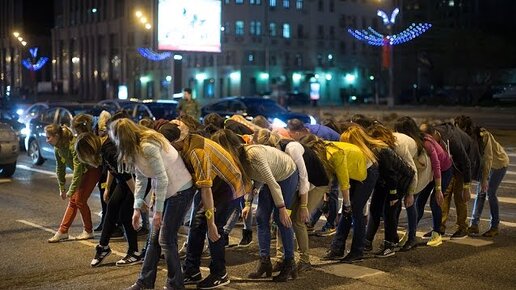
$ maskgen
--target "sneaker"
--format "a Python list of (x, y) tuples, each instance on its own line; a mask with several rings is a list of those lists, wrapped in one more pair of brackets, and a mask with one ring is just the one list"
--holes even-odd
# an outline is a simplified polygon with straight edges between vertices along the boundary
[(93, 239), (94, 237), (94, 236), (93, 232), (87, 233), (89, 232), (83, 231), (81, 234), (75, 237), (75, 240), (84, 240)]
[(101, 263), (104, 259), (105, 258), (111, 254), (111, 250), (109, 246), (106, 248), (100, 245), (97, 245), (96, 248), (96, 253), (94, 259), (92, 259), (91, 264), (90, 262), (91, 267), (95, 267), (101, 264)]
[(56, 243), (65, 240), (67, 240), (69, 237), (68, 233), (62, 233), (58, 231), (57, 231), (53, 237), (49, 239), (48, 240), (49, 243)]
[(101, 222), (94, 230), (94, 232), (102, 232), (103, 228), (103, 224)]
[(135, 252), (131, 254), (128, 254), (123, 258), (120, 260), (116, 262), (116, 266), (127, 266), (141, 263), (142, 261), (140, 254), (136, 252)]
[(299, 261), (296, 267), (298, 272), (299, 273), (309, 271), (313, 269), (313, 268), (310, 262), (300, 261)]
[(364, 250), (365, 252), (369, 252), (373, 250), (372, 242), (366, 239), (365, 238), (364, 245)]
[(190, 285), (199, 283), (202, 279), (202, 276), (200, 272), (197, 273), (192, 275), (185, 273), (184, 274), (184, 285)]
[(383, 258), (390, 257), (394, 255), (395, 255), (395, 246), (394, 244), (387, 241), (384, 241), (384, 244), (381, 250), (376, 253), (375, 252), (375, 257), (379, 258)]
[(468, 234), (471, 235), (478, 235), (479, 233), (479, 226), (477, 225), (472, 224), (468, 229)]
[(306, 227), (308, 235), (311, 236), (315, 235), (315, 227), (311, 225), (307, 224)]
[(452, 235), (450, 239), (455, 240), (459, 239), (463, 239), (467, 237), (468, 236), (468, 232), (466, 230), (462, 230), (460, 229), (458, 230)]
[(494, 237), (498, 235), (499, 233), (498, 228), (493, 227), (492, 226), (489, 230), (482, 234), (483, 237)]
[(315, 231), (316, 235), (317, 236), (322, 237), (326, 237), (334, 235), (336, 232), (336, 228), (334, 227), (328, 227), (322, 226), (324, 227), (320, 230)]
[(112, 232), (111, 239), (115, 240), (124, 239), (124, 234), (123, 230), (119, 227), (116, 227), (114, 231)]
[(440, 246), (442, 243), (442, 239), (441, 235), (437, 232), (433, 231), (432, 233), (432, 237), (430, 239), (427, 243), (428, 246), (435, 247)]
[(351, 264), (363, 261), (363, 255), (361, 255), (350, 252), (344, 258), (340, 259), (340, 262), (344, 263)]
[(424, 234), (422, 238), (425, 239), (430, 239), (432, 235), (433, 231), (433, 230), (430, 231)]
[(223, 276), (220, 276), (211, 274), (203, 280), (197, 284), (197, 289), (213, 289), (221, 287), (230, 283), (230, 281), (226, 272)]
[(343, 258), (344, 256), (344, 251), (340, 251), (338, 252), (331, 249), (326, 252), (326, 254), (320, 259), (323, 260), (338, 260)]
[(398, 243), (398, 247), (402, 248), (408, 240), (408, 232), (405, 232), (401, 238)]
[(185, 259), (187, 254), (187, 242), (184, 242), (182, 247), (181, 248), (178, 253), (179, 253), (179, 258), (181, 259)]
[(242, 238), (238, 245), (238, 247), (248, 247), (252, 242), (252, 230), (245, 230), (245, 228), (242, 232)]
[(416, 236), (415, 238), (408, 238), (408, 239), (403, 246), (404, 247), (401, 247), (400, 251), (405, 252), (410, 250), (416, 247), (418, 243), (417, 240)]
[(129, 287), (124, 290), (141, 290), (145, 289), (144, 287), (136, 282), (137, 283), (135, 283)]

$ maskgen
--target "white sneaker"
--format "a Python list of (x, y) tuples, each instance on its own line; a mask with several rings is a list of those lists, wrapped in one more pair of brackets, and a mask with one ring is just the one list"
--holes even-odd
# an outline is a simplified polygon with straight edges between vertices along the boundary
[(49, 243), (56, 243), (61, 241), (66, 240), (69, 238), (68, 233), (62, 233), (58, 231), (57, 231), (53, 237), (49, 239), (48, 240)]
[(85, 240), (92, 239), (94, 238), (94, 234), (93, 233), (89, 233), (85, 231), (84, 230), (81, 234), (75, 237), (75, 240)]

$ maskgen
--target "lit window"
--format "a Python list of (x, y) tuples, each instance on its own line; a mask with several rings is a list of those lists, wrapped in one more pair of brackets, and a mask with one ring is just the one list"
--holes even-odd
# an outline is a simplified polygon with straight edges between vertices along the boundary
[(236, 21), (235, 24), (235, 34), (238, 35), (244, 35), (244, 21)]
[(251, 53), (248, 55), (248, 59), (249, 63), (255, 62), (254, 61), (255, 59), (254, 54), (255, 53)]
[(242, 0), (235, 0), (235, 4), (243, 4), (244, 1)]
[(285, 8), (289, 8), (290, 6), (290, 0), (283, 0), (283, 7)]
[(283, 25), (283, 37), (285, 38), (289, 38), (291, 37), (290, 28), (290, 24), (286, 23), (284, 24)]
[(261, 5), (261, 0), (249, 0), (249, 4), (252, 5)]
[(276, 7), (277, 3), (276, 2), (278, 1), (274, 0), (269, 0), (269, 6), (272, 7)]
[(269, 24), (269, 34), (270, 36), (275, 37), (277, 35), (276, 32), (276, 24), (272, 22), (270, 23)]
[(302, 9), (303, 7), (303, 0), (296, 0), (296, 9)]
[(250, 24), (250, 34), (253, 35), (261, 35), (261, 22), (259, 21), (251, 21)]

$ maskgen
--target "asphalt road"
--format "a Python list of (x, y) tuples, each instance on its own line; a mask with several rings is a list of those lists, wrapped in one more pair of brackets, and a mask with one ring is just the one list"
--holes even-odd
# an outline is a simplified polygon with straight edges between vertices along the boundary
[[(226, 253), (228, 271), (232, 282), (227, 289), (348, 289), (446, 289), (516, 289), (516, 278), (513, 273), (516, 266), (516, 169), (516, 140), (511, 133), (504, 143), (510, 153), (511, 165), (499, 191), (501, 218), (502, 222), (500, 235), (492, 239), (482, 238), (468, 238), (459, 242), (447, 241), (438, 248), (421, 246), (407, 253), (398, 253), (392, 257), (381, 259), (372, 257), (354, 265), (323, 262), (319, 260), (331, 242), (331, 238), (311, 237), (312, 261), (316, 266), (314, 270), (304, 273), (295, 280), (280, 285), (267, 280), (256, 282), (245, 278), (255, 267), (258, 256), (255, 232), (254, 243), (248, 248), (229, 248)], [(126, 250), (126, 243), (122, 240), (112, 241), (111, 246), (114, 252), (101, 267), (91, 268), (89, 264), (94, 255), (94, 248), (99, 239), (84, 241), (70, 241), (49, 245), (46, 240), (51, 237), (60, 223), (66, 204), (58, 195), (53, 162), (46, 162), (43, 166), (31, 167), (27, 156), (20, 156), (16, 173), (11, 179), (0, 179), (0, 260), (0, 289), (123, 289), (130, 286), (136, 279), (141, 266), (116, 267), (114, 263), (123, 256)], [(98, 213), (100, 209), (99, 193), (95, 190), (89, 201), (92, 212)], [(428, 212), (417, 230), (424, 232), (430, 228), (431, 218)], [(78, 215), (70, 231), (72, 236), (82, 232), (80, 217)], [(486, 230), (488, 226), (489, 210), (486, 203), (480, 230)], [(165, 282), (165, 271), (159, 271), (156, 287), (160, 288)], [(240, 228), (236, 228), (231, 237), (232, 243), (240, 240)], [(383, 232), (379, 232), (375, 241), (375, 249), (380, 245)], [(454, 209), (448, 227), (451, 235), (453, 229)], [(400, 226), (405, 226), (406, 217), (402, 215)], [(93, 223), (98, 223), (99, 217), (94, 214)], [(203, 266), (207, 267), (209, 260), (204, 260)], [(142, 237), (139, 242), (140, 248), (143, 244)], [(205, 276), (207, 268), (202, 268)], [(467, 209), (471, 210), (472, 201)], [(164, 263), (159, 267), (164, 270)]]

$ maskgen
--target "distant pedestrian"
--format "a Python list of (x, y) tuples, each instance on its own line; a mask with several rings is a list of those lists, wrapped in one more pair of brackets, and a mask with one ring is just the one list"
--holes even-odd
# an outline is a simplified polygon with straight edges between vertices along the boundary
[(184, 115), (188, 115), (192, 117), (196, 120), (199, 120), (200, 116), (200, 108), (199, 103), (195, 100), (193, 99), (192, 94), (192, 90), (189, 88), (184, 88), (183, 93), (183, 98), (179, 103), (178, 107), (179, 113), (180, 116)]

